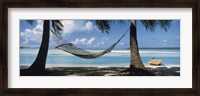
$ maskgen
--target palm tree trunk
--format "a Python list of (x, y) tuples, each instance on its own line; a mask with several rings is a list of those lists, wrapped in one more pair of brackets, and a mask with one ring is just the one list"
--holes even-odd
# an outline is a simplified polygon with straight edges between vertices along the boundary
[(40, 72), (45, 70), (45, 67), (48, 50), (49, 44), (49, 40), (50, 32), (49, 34), (50, 25), (50, 21), (48, 20), (44, 20), (43, 31), (42, 43), (41, 43), (39, 51), (35, 60), (31, 66), (28, 68), (33, 72)]
[(130, 50), (131, 56), (130, 65), (130, 69), (137, 68), (141, 69), (145, 69), (145, 68), (142, 62), (139, 54), (138, 45), (137, 39), (136, 26), (136, 20), (131, 20), (130, 31)]

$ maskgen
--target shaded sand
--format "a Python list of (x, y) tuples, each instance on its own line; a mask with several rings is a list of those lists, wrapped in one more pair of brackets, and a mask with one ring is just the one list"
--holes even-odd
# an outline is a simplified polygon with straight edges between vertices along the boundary
[[(44, 72), (37, 73), (36, 76), (129, 76), (129, 74), (126, 70), (129, 68), (127, 67), (50, 67), (45, 69), (47, 70)], [(160, 76), (180, 76), (180, 67), (176, 66), (175, 67), (171, 66), (172, 67), (158, 66), (147, 66), (147, 70), (148, 70), (154, 73), (155, 75)], [(20, 66), (21, 68), (20, 72), (20, 76), (30, 76), (30, 74), (28, 74), (28, 71), (26, 66)]]

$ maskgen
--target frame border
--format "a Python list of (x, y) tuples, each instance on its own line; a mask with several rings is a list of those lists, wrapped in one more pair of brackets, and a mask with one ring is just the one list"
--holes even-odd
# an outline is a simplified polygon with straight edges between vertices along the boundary
[[(62, 0), (55, 1), (51, 0), (37, 0), (31, 1), (15, 0), (3, 0), (2, 5), (0, 12), (2, 13), (1, 21), (0, 25), (1, 30), (0, 35), (1, 39), (0, 44), (1, 59), (0, 60), (0, 73), (1, 71), (0, 78), (0, 87), (2, 95), (17, 95), (22, 96), (23, 94), (26, 96), (29, 94), (36, 95), (53, 95), (60, 94), (64, 95), (68, 94), (75, 95), (99, 95), (103, 94), (112, 95), (129, 95), (144, 96), (150, 94), (156, 96), (162, 95), (166, 96), (170, 95), (171, 96), (175, 95), (184, 96), (198, 96), (200, 93), (199, 86), (200, 72), (198, 64), (200, 63), (198, 59), (199, 59), (199, 53), (200, 44), (198, 36), (200, 36), (199, 22), (200, 14), (199, 9), (200, 11), (200, 2), (197, 0), (170, 0), (166, 1), (162, 0), (140, 0), (142, 1), (134, 0), (133, 1), (127, 0), (94, 0), (96, 1), (88, 0), (81, 1), (79, 0), (70, 0), (66, 1)], [(193, 31), (192, 40), (192, 59), (193, 63), (192, 72), (192, 88), (165, 88), (161, 89), (157, 88), (8, 88), (8, 8), (192, 8), (192, 33)]]

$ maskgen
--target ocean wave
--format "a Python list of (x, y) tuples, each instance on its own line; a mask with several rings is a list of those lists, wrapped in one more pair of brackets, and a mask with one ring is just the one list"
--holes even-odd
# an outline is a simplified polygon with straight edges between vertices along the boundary
[[(179, 50), (178, 52), (168, 51), (139, 51), (140, 55), (149, 55), (153, 54), (156, 55), (154, 54), (161, 55), (171, 55), (169, 54), (174, 55), (180, 55), (180, 54)], [(112, 51), (111, 52), (111, 53), (105, 54), (110, 56), (112, 55), (115, 56), (125, 56), (130, 55), (130, 51), (128, 50), (114, 50)], [(68, 53), (61, 50), (53, 49), (52, 49), (48, 51), (48, 55), (68, 55), (66, 56), (70, 55), (72, 55)], [(35, 55), (38, 54), (38, 49), (27, 49), (25, 50), (20, 50), (20, 54), (29, 55), (27, 54), (31, 55)], [(104, 50), (89, 50), (87, 51), (94, 52), (100, 52)]]
[(141, 53), (150, 53), (148, 54), (153, 53), (157, 53), (170, 54), (175, 53), (179, 53), (181, 52), (176, 52), (170, 51), (172, 52), (168, 51), (138, 51)]

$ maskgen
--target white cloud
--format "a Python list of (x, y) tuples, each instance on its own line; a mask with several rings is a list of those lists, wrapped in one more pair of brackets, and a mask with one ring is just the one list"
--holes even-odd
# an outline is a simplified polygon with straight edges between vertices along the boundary
[(90, 45), (94, 42), (95, 38), (96, 37), (93, 37), (87, 41), (87, 44)]
[(97, 43), (98, 46), (101, 46), (105, 44), (102, 40), (101, 42)]
[(118, 45), (124, 45), (126, 43), (122, 42)]
[(88, 30), (93, 30), (93, 25), (91, 21), (89, 21), (85, 24), (85, 28), (83, 29)]
[(76, 40), (74, 41), (72, 41), (70, 42), (76, 45), (84, 45), (88, 46), (92, 45), (95, 39), (95, 37), (93, 37), (89, 39), (85, 38), (81, 38), (83, 39), (76, 38)]
[[(22, 46), (25, 45), (34, 45), (39, 46), (41, 42), (42, 38), (43, 26), (43, 20), (37, 20), (36, 23), (35, 27), (34, 27), (30, 29), (25, 29), (24, 31), (20, 32), (20, 43)], [(82, 20), (84, 21), (76, 20), (63, 20), (61, 21), (64, 26), (63, 32), (61, 32), (63, 38), (67, 38), (71, 33), (76, 32), (89, 32), (95, 30), (96, 30), (91, 21), (86, 21)], [(88, 45), (92, 45), (95, 39), (95, 37), (93, 37), (88, 39), (86, 38), (79, 39), (78, 37), (75, 41), (71, 41), (75, 44)], [(52, 33), (50, 33), (50, 45), (52, 45), (56, 46), (58, 41), (57, 42), (55, 38), (51, 38), (54, 37)]]
[(62, 20), (61, 23), (63, 24), (64, 28), (62, 33), (64, 34), (62, 35), (67, 35), (72, 33), (76, 28), (75, 29), (76, 26), (74, 21), (72, 20)]
[(80, 38), (80, 43), (85, 44), (86, 44), (87, 40), (86, 38), (82, 38), (81, 40)]
[(105, 41), (109, 40), (109, 37), (103, 37), (102, 41)]
[(22, 32), (20, 32), (20, 44), (24, 45), (29, 44), (37, 44), (41, 42), (42, 34), (43, 24), (41, 20), (39, 20), (38, 19), (37, 24), (33, 29), (26, 29)]
[(92, 46), (97, 47), (104, 45), (107, 40), (109, 40), (109, 37), (103, 37), (101, 41), (98, 42), (94, 45)]
[(104, 45), (106, 43), (102, 42), (99, 42), (94, 45), (91, 46), (95, 47), (100, 47)]
[(80, 21), (76, 20), (78, 21), (74, 20), (63, 20), (61, 21), (64, 27), (63, 34), (62, 32), (63, 36), (66, 36), (72, 34), (70, 33), (77, 32), (84, 32), (93, 31), (91, 30), (95, 29), (92, 22), (90, 21), (84, 22), (86, 21)]
[(164, 45), (168, 45), (168, 40), (163, 40)]

